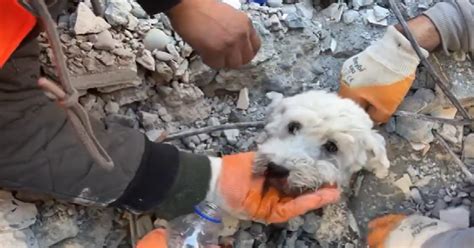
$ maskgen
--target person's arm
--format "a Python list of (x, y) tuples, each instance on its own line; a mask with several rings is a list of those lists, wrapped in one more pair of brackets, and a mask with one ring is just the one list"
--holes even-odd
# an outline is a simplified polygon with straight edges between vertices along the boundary
[[(474, 5), (467, 0), (448, 0), (448, 1), (438, 3), (423, 14), (414, 18), (407, 22), (409, 29), (421, 47), (429, 51), (433, 51), (441, 45), (444, 51), (461, 51), (474, 53)], [(403, 30), (400, 25), (396, 25), (397, 30), (403, 33)]]

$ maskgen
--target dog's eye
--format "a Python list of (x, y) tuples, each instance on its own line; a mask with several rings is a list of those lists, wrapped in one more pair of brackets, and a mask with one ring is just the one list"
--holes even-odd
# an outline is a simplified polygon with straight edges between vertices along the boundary
[(301, 123), (294, 121), (293, 121), (289, 123), (287, 127), (288, 128), (288, 132), (291, 134), (295, 134), (298, 130), (300, 130), (302, 126)]
[(335, 153), (339, 150), (338, 149), (337, 145), (333, 142), (331, 141), (326, 142), (323, 146), (326, 150), (327, 152), (331, 153)]

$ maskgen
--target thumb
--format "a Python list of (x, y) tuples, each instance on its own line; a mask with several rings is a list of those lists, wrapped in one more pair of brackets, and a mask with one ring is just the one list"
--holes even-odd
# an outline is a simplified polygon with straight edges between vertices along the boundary
[(325, 188), (315, 191), (315, 192), (302, 195), (288, 201), (282, 202), (278, 202), (274, 207), (267, 221), (271, 223), (279, 223), (287, 221), (287, 220), (306, 213), (307, 211), (318, 209), (327, 205), (338, 202), (340, 198), (340, 190), (333, 188)]
[(378, 108), (373, 105), (370, 105), (366, 110), (370, 117), (374, 122), (375, 124), (379, 124), (388, 122), (393, 113), (392, 113), (386, 109), (382, 108)]

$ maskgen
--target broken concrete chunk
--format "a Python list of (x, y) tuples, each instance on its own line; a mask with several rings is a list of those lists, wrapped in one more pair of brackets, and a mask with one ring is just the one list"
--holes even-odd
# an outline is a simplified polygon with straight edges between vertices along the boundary
[(463, 154), (464, 160), (467, 164), (474, 165), (474, 134), (470, 134), (465, 138), (463, 148)]
[(144, 89), (137, 87), (131, 87), (133, 88), (128, 88), (116, 91), (108, 94), (111, 97), (121, 106), (132, 103), (138, 101), (142, 101), (148, 99), (148, 95), (145, 89)]
[(125, 26), (128, 22), (128, 16), (132, 9), (132, 7), (128, 1), (126, 0), (108, 0), (107, 5), (105, 11), (105, 17), (110, 24), (114, 26), (122, 25)]
[(349, 24), (354, 22), (355, 21), (360, 18), (360, 15), (358, 11), (352, 10), (349, 10), (345, 11), (342, 17), (342, 19), (345, 24)]
[(248, 88), (244, 88), (240, 90), (239, 97), (237, 103), (237, 108), (240, 109), (244, 110), (248, 109), (248, 108), (250, 104)]
[(41, 223), (35, 224), (32, 228), (38, 241), (40, 247), (49, 247), (69, 238), (74, 237), (79, 233), (79, 228), (77, 223), (73, 216), (66, 215), (60, 212), (52, 216), (42, 219)]
[(115, 56), (109, 53), (104, 51), (97, 57), (104, 65), (108, 66), (112, 66), (115, 62)]
[(441, 210), (440, 211), (440, 220), (451, 224), (457, 227), (462, 228), (468, 228), (469, 226), (470, 212), (464, 207), (455, 207), (457, 208), (452, 208)]
[(229, 144), (236, 144), (238, 141), (238, 136), (240, 135), (240, 131), (237, 129), (227, 129), (229, 130), (224, 130), (224, 135)]
[(344, 12), (347, 8), (347, 4), (345, 3), (332, 3), (330, 6), (323, 10), (323, 14), (331, 20), (337, 22), (339, 22), (341, 19)]
[(174, 59), (174, 56), (166, 52), (157, 50), (154, 50), (153, 53), (152, 53), (155, 58), (161, 61), (166, 61), (164, 62), (170, 61)]
[(104, 109), (107, 114), (115, 114), (119, 112), (120, 108), (119, 104), (115, 102), (111, 101), (109, 102), (105, 105)]
[(395, 187), (396, 185), (407, 197), (410, 193), (410, 188), (412, 185), (411, 179), (410, 178), (408, 174), (403, 174), (402, 178), (399, 179), (394, 182)]
[(368, 22), (375, 25), (380, 26), (388, 26), (388, 22), (387, 19), (377, 20), (377, 17), (375, 15), (375, 11), (372, 9), (368, 9), (366, 13), (366, 17), (365, 15), (367, 22)]
[(151, 130), (155, 128), (155, 127), (159, 122), (159, 118), (157, 114), (155, 114), (143, 111), (140, 111), (140, 118), (144, 128), (146, 129), (144, 130)]
[(150, 51), (148, 50), (143, 50), (141, 56), (140, 56), (136, 58), (136, 62), (138, 63), (148, 70), (153, 71), (155, 71), (155, 61)]
[(373, 8), (374, 12), (374, 16), (376, 21), (381, 21), (385, 19), (389, 16), (390, 13), (388, 9), (381, 7), (377, 5), (376, 4)]
[(105, 71), (98, 73), (94, 73), (82, 75), (75, 75), (71, 76), (71, 81), (73, 86), (78, 90), (85, 90), (94, 88), (98, 88), (132, 83), (136, 81), (140, 81), (137, 75), (136, 67), (132, 65), (127, 67), (121, 67), (110, 70)]
[(28, 227), (35, 223), (36, 221), (37, 210), (35, 205), (30, 203), (25, 203), (18, 200), (14, 198), (10, 192), (6, 191), (0, 190), (0, 232), (5, 231), (10, 231), (23, 229)]
[(145, 48), (151, 51), (155, 50), (156, 49), (164, 51), (165, 50), (167, 45), (172, 42), (172, 38), (164, 33), (164, 32), (158, 29), (150, 29), (145, 36), (144, 40), (143, 41)]
[(104, 31), (100, 33), (97, 35), (97, 39), (94, 44), (94, 46), (96, 49), (105, 50), (109, 51), (114, 49), (118, 42), (118, 41), (113, 38), (112, 35), (108, 30), (104, 30)]
[(158, 62), (156, 65), (156, 71), (152, 74), (153, 78), (156, 82), (157, 83), (168, 83), (173, 79), (174, 73), (173, 75), (173, 70), (167, 64), (163, 62)]
[(352, 5), (355, 10), (359, 10), (361, 8), (359, 7), (364, 7), (370, 5), (374, 3), (374, 0), (352, 0)]
[(111, 27), (103, 18), (95, 16), (91, 9), (84, 4), (85, 3), (80, 2), (77, 9), (77, 16), (76, 21), (74, 27), (74, 32), (79, 35), (82, 34), (98, 33), (108, 29)]
[(14, 230), (10, 231), (0, 232), (0, 235), (1, 247), (10, 248), (39, 248), (38, 242), (33, 232), (28, 228), (20, 230)]

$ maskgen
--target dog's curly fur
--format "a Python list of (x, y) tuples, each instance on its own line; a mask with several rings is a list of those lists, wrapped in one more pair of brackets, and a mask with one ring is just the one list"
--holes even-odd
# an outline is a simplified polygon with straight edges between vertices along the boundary
[[(359, 170), (364, 169), (374, 172), (379, 178), (388, 175), (389, 162), (386, 155), (385, 142), (383, 137), (373, 129), (373, 123), (368, 115), (361, 107), (351, 100), (341, 98), (335, 94), (322, 91), (311, 91), (286, 98), (278, 97), (270, 104), (267, 124), (265, 130), (267, 138), (259, 145), (253, 173), (262, 174), (269, 171), (269, 165), (275, 166), (286, 171), (285, 184), (280, 177), (274, 186), (289, 194), (301, 193), (306, 190), (319, 188), (323, 184), (336, 184), (343, 189), (348, 186), (351, 175)], [(319, 234), (320, 238), (335, 239), (323, 234)], [(329, 210), (324, 212), (335, 212)]]

